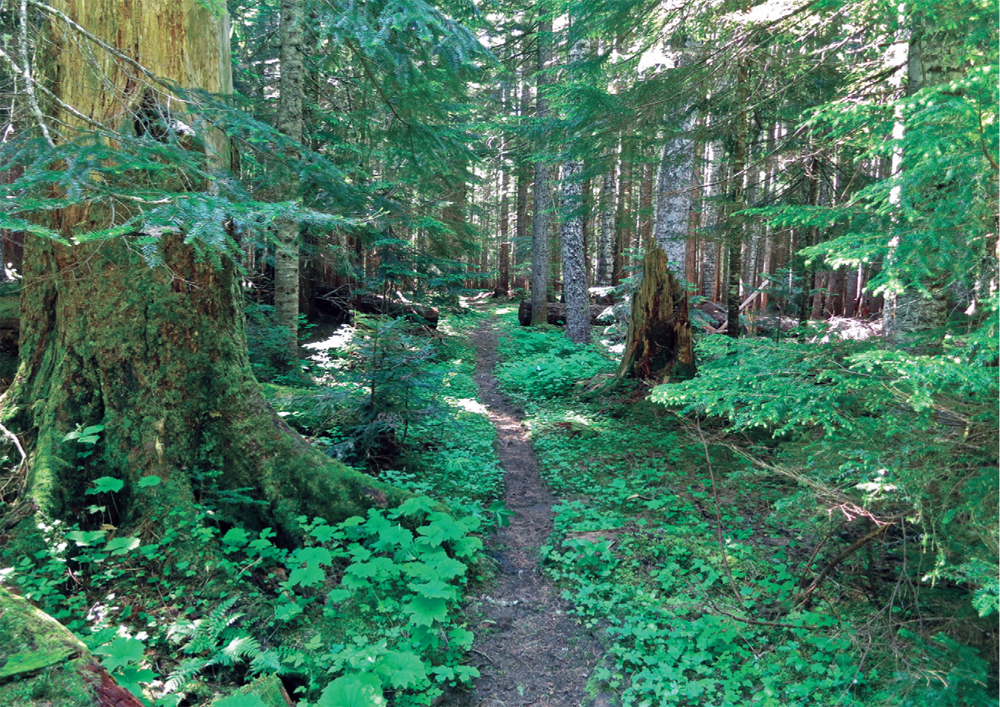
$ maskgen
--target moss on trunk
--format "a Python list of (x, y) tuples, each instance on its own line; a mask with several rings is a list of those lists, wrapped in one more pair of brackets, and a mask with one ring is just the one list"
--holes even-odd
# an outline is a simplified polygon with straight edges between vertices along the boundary
[[(221, 490), (248, 489), (249, 496), (267, 503), (241, 519), (250, 527), (270, 525), (293, 531), (297, 515), (321, 516), (332, 522), (401, 497), (403, 493), (347, 468), (314, 450), (276, 416), (263, 399), (246, 356), (244, 324), (233, 263), (200, 259), (178, 239), (164, 245), (164, 266), (151, 269), (124, 241), (69, 247), (29, 237), (26, 247), (20, 370), (3, 404), (2, 420), (25, 435), (32, 450), (26, 492), (44, 517), (83, 521), (84, 493), (95, 477), (113, 476), (127, 481), (120, 521), (135, 523), (154, 510), (182, 509), (196, 502), (192, 476), (215, 471)], [(71, 430), (91, 425), (104, 425), (95, 453), (84, 459), (78, 454), (90, 448), (64, 438)], [(157, 475), (165, 483), (143, 488), (138, 482), (144, 476)]]
[[(163, 263), (151, 269), (130, 237), (66, 245), (33, 236), (25, 237), (19, 369), (0, 407), (0, 422), (23, 436), (31, 455), (24, 492), (42, 520), (87, 521), (85, 491), (95, 477), (114, 476), (127, 482), (116, 501), (117, 523), (139, 524), (155, 513), (173, 510), (190, 515), (197, 500), (197, 475), (214, 472), (221, 490), (243, 489), (260, 504), (232, 509), (248, 527), (273, 526), (295, 533), (298, 515), (321, 516), (332, 522), (402, 498), (403, 493), (347, 468), (316, 451), (278, 419), (262, 397), (247, 360), (242, 301), (235, 264), (224, 254), (199, 254), (178, 235), (160, 235), (158, 249)], [(196, 0), (97, 0), (86, 3), (56, 3), (68, 16), (125, 55), (139, 57), (149, 69), (183, 87), (231, 93), (226, 15), (218, 16)], [(41, 74), (50, 78), (52, 94), (98, 122), (127, 128), (152, 95), (182, 112), (184, 103), (168, 97), (162, 84), (142, 86), (129, 64), (85, 45), (67, 24), (54, 19), (47, 31)], [(69, 239), (114, 225), (114, 211), (95, 202), (46, 214), (49, 225)], [(223, 165), (227, 147), (224, 136), (206, 128), (198, 144)], [(93, 448), (63, 439), (72, 430), (102, 424), (99, 441)], [(76, 115), (51, 105), (53, 124), (87, 127)], [(159, 486), (138, 483), (149, 474), (161, 478)], [(30, 533), (34, 524), (25, 518), (18, 527)]]

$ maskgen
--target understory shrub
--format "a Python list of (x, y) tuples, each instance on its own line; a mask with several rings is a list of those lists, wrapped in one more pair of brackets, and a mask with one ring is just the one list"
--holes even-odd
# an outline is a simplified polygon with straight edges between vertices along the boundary
[(504, 340), (500, 347), (504, 362), (497, 368), (497, 378), (504, 390), (514, 396), (543, 399), (566, 396), (572, 393), (578, 382), (591, 379), (598, 375), (611, 373), (614, 369), (614, 364), (594, 348), (577, 344), (567, 339), (561, 331), (555, 330), (518, 328), (505, 330)]

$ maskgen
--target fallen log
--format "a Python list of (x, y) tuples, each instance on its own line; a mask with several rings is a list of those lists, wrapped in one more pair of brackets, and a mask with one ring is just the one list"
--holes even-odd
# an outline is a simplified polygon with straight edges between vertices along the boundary
[[(551, 303), (547, 304), (548, 323), (554, 325), (566, 325), (566, 305), (562, 303)], [(604, 304), (591, 305), (591, 325), (602, 325), (611, 323), (607, 313), (608, 309)], [(523, 299), (519, 305), (518, 316), (519, 323), (523, 326), (530, 326), (532, 309), (531, 302)]]
[(352, 295), (350, 289), (346, 287), (333, 288), (320, 286), (316, 288), (317, 295), (315, 299), (318, 311), (326, 316), (331, 317), (342, 323), (352, 322), (354, 311), (379, 316), (405, 317), (414, 323), (436, 329), (438, 324), (439, 312), (437, 308), (423, 306), (412, 303), (393, 300), (369, 293), (360, 293)]

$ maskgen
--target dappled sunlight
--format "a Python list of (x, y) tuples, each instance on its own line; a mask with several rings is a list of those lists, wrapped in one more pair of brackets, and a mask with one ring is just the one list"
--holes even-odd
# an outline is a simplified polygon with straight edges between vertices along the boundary
[(351, 343), (356, 332), (356, 328), (346, 324), (339, 326), (330, 336), (322, 340), (302, 345), (303, 348), (319, 352), (325, 352), (334, 349), (344, 348)]
[(467, 398), (459, 399), (446, 397), (442, 400), (450, 405), (471, 413), (484, 415), (488, 414), (488, 410), (485, 405), (473, 398)]

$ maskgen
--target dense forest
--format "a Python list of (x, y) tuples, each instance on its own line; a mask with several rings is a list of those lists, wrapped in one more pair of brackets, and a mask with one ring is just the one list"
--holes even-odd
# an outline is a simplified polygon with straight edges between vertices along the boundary
[(997, 0), (790, 0), (470, 2), (466, 0), (0, 0), (0, 707), (329, 707), (406, 705), (975, 707), (1000, 704), (1000, 433), (999, 15)]

